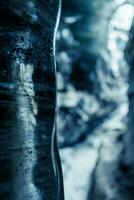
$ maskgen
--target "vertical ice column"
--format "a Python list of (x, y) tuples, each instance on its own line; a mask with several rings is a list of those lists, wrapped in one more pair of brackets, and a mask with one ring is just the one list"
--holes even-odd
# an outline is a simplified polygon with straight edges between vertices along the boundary
[(46, 1), (42, 0), (38, 1), (34, 0), (25, 1), (19, 0), (0, 1), (0, 200), (20, 200), (24, 199), (29, 200), (64, 200), (62, 181), (62, 175), (59, 156), (58, 152), (55, 132), (56, 90), (55, 65), (55, 36), (59, 19), (60, 7), (60, 0), (50, 0)]

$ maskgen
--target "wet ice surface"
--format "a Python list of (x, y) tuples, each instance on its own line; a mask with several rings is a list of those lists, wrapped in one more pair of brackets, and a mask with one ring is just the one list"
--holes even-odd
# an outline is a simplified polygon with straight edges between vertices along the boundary
[[(74, 54), (80, 41), (76, 41), (73, 36), (73, 32), (69, 29), (68, 24), (75, 23), (81, 19), (81, 15), (66, 17), (65, 20), (66, 27), (64, 27), (62, 31), (58, 33), (58, 37), (61, 38), (65, 46), (62, 51), (59, 52), (58, 61), (59, 68), (58, 77), (58, 87), (59, 91), (58, 98), (59, 111), (57, 123), (58, 125), (59, 143), (61, 148), (60, 151), (63, 170), (65, 191), (65, 200), (86, 200), (92, 179), (92, 175), (97, 161), (100, 156), (100, 146), (103, 145), (107, 151), (103, 152), (103, 157), (110, 161), (116, 159), (121, 150), (122, 145), (121, 140), (122, 134), (125, 134), (126, 129), (128, 106), (127, 93), (128, 85), (127, 81), (128, 67), (124, 57), (123, 51), (126, 45), (128, 38), (128, 34), (131, 24), (134, 12), (133, 1), (117, 0), (110, 4), (114, 5), (111, 19), (108, 24), (107, 40), (106, 44), (102, 47), (101, 57), (103, 57), (105, 61), (104, 63), (98, 56), (98, 61), (96, 62), (94, 71), (88, 71), (91, 80), (94, 87), (93, 91), (85, 91), (79, 90), (75, 87), (74, 83), (69, 80), (73, 69), (72, 59), (77, 59), (78, 55)], [(102, 25), (95, 22), (96, 27)], [(66, 43), (71, 46), (70, 48), (66, 47)], [(128, 1), (130, 3), (123, 4)], [(118, 10), (114, 8), (118, 6)]]

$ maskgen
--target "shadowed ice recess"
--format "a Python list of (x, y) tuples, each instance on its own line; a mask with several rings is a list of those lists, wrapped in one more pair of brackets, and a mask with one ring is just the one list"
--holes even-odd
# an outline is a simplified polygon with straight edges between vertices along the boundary
[[(80, 4), (81, 9), (76, 9), (73, 13), (67, 2), (63, 3), (63, 10), (61, 18), (61, 24), (57, 36), (57, 55), (58, 71), (57, 75), (58, 85), (58, 97), (57, 97), (59, 109), (57, 121), (58, 131), (58, 136), (64, 177), (65, 195), (65, 200), (88, 200), (88, 193), (92, 184), (93, 171), (101, 153), (99, 151), (102, 144), (110, 148), (103, 154), (107, 160), (114, 160), (121, 150), (121, 143), (117, 145), (117, 140), (125, 133), (128, 108), (127, 89), (128, 91), (128, 70), (129, 68), (124, 57), (124, 52), (128, 39), (128, 35), (132, 22), (134, 11), (134, 5), (133, 1), (117, 0), (104, 1), (96, 0), (94, 1), (88, 1), (85, 13), (88, 13), (88, 7), (91, 6), (94, 10), (90, 17), (83, 14), (82, 5), (81, 1), (75, 1), (74, 4)], [(116, 144), (117, 148), (113, 148)]]

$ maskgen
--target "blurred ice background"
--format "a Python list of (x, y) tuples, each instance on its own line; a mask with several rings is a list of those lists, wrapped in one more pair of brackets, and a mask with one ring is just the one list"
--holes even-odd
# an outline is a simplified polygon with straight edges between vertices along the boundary
[[(65, 197), (66, 200), (89, 200), (88, 195), (92, 182), (92, 178), (95, 167), (100, 155), (100, 149), (102, 144), (109, 148), (104, 154), (109, 160), (113, 159), (120, 151), (122, 143), (121, 139), (126, 129), (128, 106), (127, 92), (128, 86), (128, 72), (129, 68), (124, 58), (124, 49), (128, 40), (128, 35), (131, 25), (134, 13), (134, 0), (75, 0), (63, 0), (62, 7), (61, 21), (57, 36), (57, 67), (58, 71), (57, 76), (58, 93), (57, 100), (59, 109), (57, 118), (58, 138), (62, 163), (64, 179)], [(113, 144), (115, 148), (113, 150)]]

